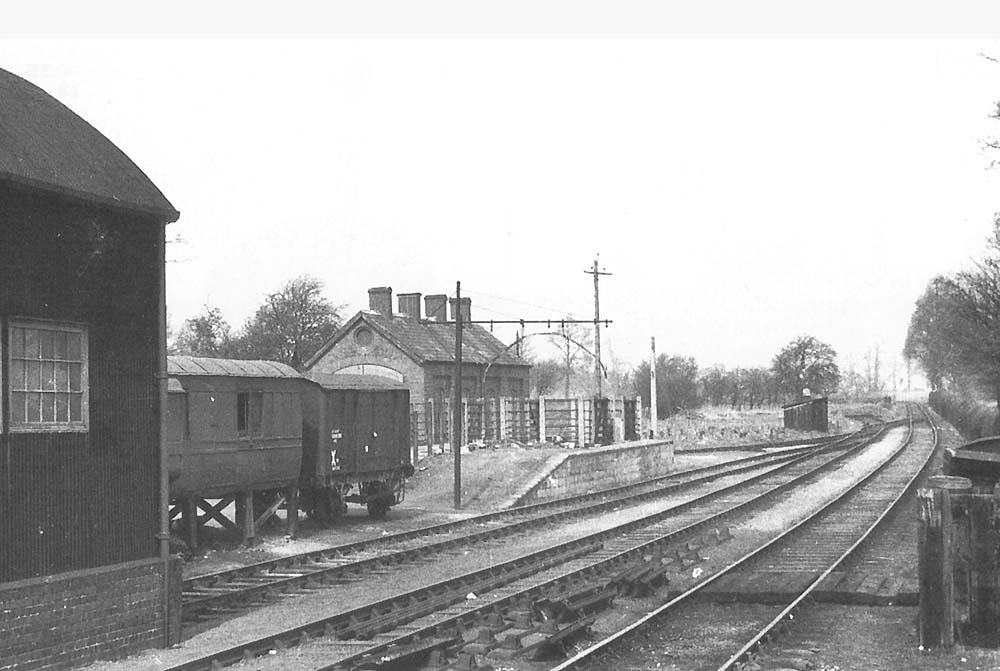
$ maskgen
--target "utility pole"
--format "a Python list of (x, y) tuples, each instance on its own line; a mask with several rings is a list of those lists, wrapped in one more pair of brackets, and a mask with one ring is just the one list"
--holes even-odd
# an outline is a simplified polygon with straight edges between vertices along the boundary
[(600, 314), (599, 291), (599, 276), (604, 275), (611, 275), (612, 273), (599, 271), (598, 266), (598, 259), (595, 258), (592, 270), (585, 270), (584, 273), (593, 275), (594, 285), (595, 317), (594, 315), (595, 335), (595, 373), (597, 394), (597, 398), (603, 398), (602, 379), (602, 370), (600, 340)]
[(650, 383), (650, 413), (651, 425), (650, 438), (656, 438), (657, 434), (657, 425), (658, 421), (657, 412), (656, 364), (656, 358), (655, 337), (651, 337)]
[[(422, 324), (448, 325), (454, 324), (456, 328), (455, 357), (452, 397), (452, 421), (451, 440), (454, 460), (454, 509), (461, 509), (461, 455), (460, 451), (463, 431), (462, 382), (462, 367), (463, 363), (462, 350), (463, 328), (464, 324), (472, 324), (489, 325), (491, 330), (497, 324), (520, 325), (522, 334), (518, 344), (525, 337), (523, 333), (525, 324), (546, 324), (549, 329), (553, 323), (565, 324), (576, 323), (592, 323), (588, 320), (558, 319), (536, 320), (466, 320), (462, 318), (461, 299), (461, 283), (457, 280), (455, 299), (457, 308), (452, 321), (420, 320)], [(599, 328), (599, 324), (595, 318), (595, 328)], [(600, 360), (598, 355), (598, 371), (600, 371)], [(612, 322), (605, 320), (605, 327)], [(485, 386), (485, 370), (483, 377)]]
[(462, 344), (463, 328), (460, 281), (456, 281), (456, 304), (457, 309), (454, 318), (456, 329), (454, 383), (453, 381), (452, 435), (451, 442), (454, 464), (454, 506), (456, 510), (461, 508), (461, 440), (463, 428), (462, 395)]

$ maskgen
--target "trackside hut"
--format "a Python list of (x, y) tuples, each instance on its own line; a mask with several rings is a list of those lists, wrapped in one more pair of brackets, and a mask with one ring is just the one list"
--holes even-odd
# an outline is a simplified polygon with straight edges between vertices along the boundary
[(167, 576), (171, 566), (161, 555), (161, 393), (165, 333), (164, 253), (165, 225), (180, 215), (142, 171), (106, 137), (39, 87), (0, 69), (0, 511), (0, 660), (17, 668), (57, 668), (167, 642)]

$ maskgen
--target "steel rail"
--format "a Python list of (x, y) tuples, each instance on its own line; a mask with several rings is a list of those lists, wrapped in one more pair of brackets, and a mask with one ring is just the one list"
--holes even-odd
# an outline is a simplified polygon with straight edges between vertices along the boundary
[[(274, 650), (279, 650), (296, 645), (311, 638), (336, 633), (335, 622), (344, 623), (344, 612), (306, 624), (236, 645), (175, 666), (168, 667), (170, 671), (191, 671), (197, 669), (212, 669)], [(779, 494), (801, 480), (812, 477), (842, 461), (884, 432), (885, 426), (875, 431), (868, 427), (852, 435), (860, 444), (832, 457), (818, 466), (796, 476), (795, 480), (786, 481), (749, 500), (726, 509), (709, 520), (701, 520), (653, 541), (649, 541), (616, 556), (630, 553), (639, 555), (652, 544), (690, 535), (692, 531), (702, 528), (764, 499)], [(514, 571), (513, 576), (524, 570), (525, 562), (541, 563), (545, 556), (566, 556), (582, 548), (590, 547), (621, 535), (627, 530), (635, 531), (677, 514), (679, 506), (662, 512), (540, 551), (490, 568), (491, 575), (506, 569)], [(464, 589), (469, 583), (470, 577), (483, 572), (479, 571), (394, 597), (408, 603), (424, 598), (423, 594), (444, 589), (448, 583), (463, 585), (451, 598), (456, 604), (464, 601)], [(440, 626), (439, 621), (428, 631), (409, 632), (338, 661), (336, 665), (345, 664), (389, 647), (432, 635), (434, 629)], [(822, 450), (823, 454), (813, 453), (750, 479), (758, 481), (805, 462), (825, 455), (828, 450)], [(714, 496), (747, 486), (745, 481), (718, 490)], [(706, 495), (681, 505), (690, 508), (712, 496)], [(497, 606), (494, 601), (471, 610), (476, 612)], [(356, 620), (364, 616), (356, 610), (349, 614)], [(500, 584), (495, 578), (491, 578), (493, 587)], [(598, 562), (607, 565), (613, 558)], [(383, 610), (388, 605), (380, 602), (379, 607)], [(463, 613), (459, 618), (468, 617), (469, 613)]]
[[(350, 555), (433, 535), (451, 535), (455, 522), (425, 528), (425, 533), (404, 532), (403, 538), (389, 536), (349, 545), (315, 551), (190, 578), (183, 582), (182, 613), (186, 621), (201, 617), (208, 610), (266, 597), (318, 581), (335, 580), (337, 575), (412, 561), (433, 553), (520, 532), (527, 528), (555, 523), (569, 518), (596, 514), (617, 506), (673, 495), (700, 484), (790, 460), (801, 454), (811, 453), (819, 448), (810, 447), (749, 457), (676, 473), (627, 486), (508, 511), (515, 521), (496, 527), (363, 559), (329, 565)], [(503, 518), (494, 513), (470, 519), (477, 527)], [(684, 477), (689, 479), (651, 489), (656, 483)], [(572, 508), (574, 503), (595, 499), (604, 500)], [(469, 519), (455, 526), (460, 529), (471, 525)], [(249, 581), (256, 581), (255, 585), (245, 585)], [(700, 473), (709, 474), (689, 478)]]
[[(496, 611), (539, 590), (552, 587), (562, 582), (569, 582), (581, 574), (588, 574), (588, 579), (594, 581), (593, 572), (629, 565), (628, 560), (641, 558), (669, 543), (682, 543), (696, 536), (704, 529), (716, 526), (755, 505), (759, 505), (810, 478), (814, 477), (847, 459), (857, 450), (864, 449), (884, 433), (886, 426), (876, 427), (869, 425), (867, 433), (873, 433), (852, 449), (791, 480), (770, 489), (745, 501), (680, 528), (619, 552), (614, 552), (595, 562), (568, 571), (564, 574), (531, 587), (467, 610), (457, 617), (467, 619), (474, 613)], [(345, 669), (366, 668), (353, 666), (358, 663), (370, 664), (374, 658), (391, 648), (409, 645), (435, 636), (445, 622), (438, 621), (424, 628), (384, 641), (365, 650), (357, 652), (326, 666), (319, 667), (313, 671), (341, 671)], [(585, 537), (591, 539), (620, 536), (623, 528), (633, 530), (643, 527), (643, 518), (611, 530)], [(746, 485), (741, 483), (718, 491), (729, 491)], [(700, 497), (691, 503), (708, 497)], [(668, 512), (677, 512), (677, 507)], [(663, 517), (659, 514), (652, 517)]]
[[(738, 651), (731, 656), (717, 671), (730, 671), (736, 668), (756, 650), (760, 648), (766, 639), (787, 620), (791, 619), (793, 613), (819, 586), (830, 574), (862, 545), (912, 488), (931, 461), (935, 452), (939, 449), (939, 441), (938, 430), (930, 416), (920, 408), (932, 431), (933, 445), (924, 464), (910, 479), (906, 485), (883, 511), (844, 552), (812, 581), (799, 596), (790, 603), (776, 616), (760, 630)], [(835, 505), (875, 477), (882, 468), (868, 476), (857, 485), (848, 490), (834, 501)], [(911, 420), (910, 432), (904, 445), (884, 466), (885, 468), (908, 446), (913, 435)]]
[[(733, 562), (644, 616), (554, 667), (551, 671), (564, 671), (590, 664), (631, 634), (649, 626), (668, 612), (684, 604), (711, 585), (731, 574), (765, 553), (785, 542), (821, 516), (829, 512), (875, 477), (902, 455), (912, 440), (912, 412), (908, 418), (894, 424), (906, 423), (909, 428), (906, 440), (890, 455), (867, 475), (815, 511), (763, 545)], [(793, 609), (783, 609), (781, 614), (775, 618), (748, 643), (730, 659), (740, 660), (746, 651), (754, 649), (778, 627)], [(879, 523), (899, 501), (928, 463), (934, 452), (932, 448), (923, 466), (878, 517)], [(863, 536), (857, 539), (846, 554), (858, 547), (878, 524), (874, 522)], [(810, 594), (839, 563), (839, 559), (829, 571), (824, 571), (822, 577), (811, 583)], [(801, 603), (809, 594), (803, 594), (795, 603)]]

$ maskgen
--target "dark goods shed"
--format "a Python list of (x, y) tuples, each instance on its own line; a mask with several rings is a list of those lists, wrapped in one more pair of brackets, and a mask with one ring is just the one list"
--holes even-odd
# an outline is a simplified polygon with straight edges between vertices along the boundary
[(807, 431), (815, 431), (828, 432), (828, 405), (827, 398), (805, 398), (783, 406), (785, 428)]
[(58, 668), (168, 642), (172, 624), (170, 577), (178, 568), (166, 556), (161, 501), (161, 399), (165, 394), (165, 320), (164, 253), (165, 225), (180, 216), (157, 188), (118, 148), (74, 113), (33, 84), (0, 69), (0, 511), (0, 660), (17, 668)]

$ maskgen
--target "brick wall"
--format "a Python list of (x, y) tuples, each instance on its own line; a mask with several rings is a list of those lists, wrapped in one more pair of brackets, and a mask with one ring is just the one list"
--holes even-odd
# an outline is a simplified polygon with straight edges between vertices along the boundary
[(522, 505), (610, 488), (615, 486), (628, 484), (668, 473), (674, 468), (674, 452), (672, 444), (665, 441), (643, 441), (626, 445), (615, 445), (599, 448), (586, 448), (548, 460), (542, 472), (526, 485), (524, 491), (515, 497), (510, 505)]
[(172, 558), (169, 565), (170, 585), (167, 607), (169, 618), (164, 618), (163, 563), (156, 558), (0, 584), (0, 671), (12, 670), (63, 669), (101, 659), (116, 659), (150, 647), (162, 647), (180, 641), (180, 559)]

